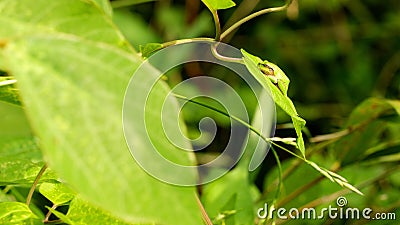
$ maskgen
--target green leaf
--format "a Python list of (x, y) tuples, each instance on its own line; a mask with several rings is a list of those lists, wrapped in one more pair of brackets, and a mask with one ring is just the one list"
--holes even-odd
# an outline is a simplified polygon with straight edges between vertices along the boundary
[[(286, 93), (282, 93), (282, 90), (263, 74), (260, 70), (258, 66), (259, 63), (264, 63), (261, 59), (248, 53), (242, 49), (242, 51), (244, 62), (247, 68), (250, 72), (263, 87), (266, 90), (270, 92), (276, 104), (291, 117), (297, 136), (297, 147), (305, 158), (305, 147), (303, 137), (301, 131), (305, 125), (306, 121), (299, 116), (293, 103)], [(276, 73), (282, 76), (287, 77), (281, 69), (277, 66), (273, 64), (268, 62), (273, 68)]]
[(149, 43), (144, 46), (140, 45), (139, 48), (139, 49), (141, 53), (143, 58), (148, 58), (150, 55), (163, 48), (163, 45), (159, 43)]
[(221, 9), (227, 9), (232, 7), (236, 5), (232, 0), (201, 0), (211, 11), (215, 11)]
[(1, 85), (8, 81), (10, 81), (10, 80), (0, 77), (0, 101), (5, 102), (16, 105), (21, 105), (20, 99), (19, 98), (19, 94), (17, 89), (14, 84), (5, 85)]
[(53, 214), (65, 223), (70, 224), (74, 224), (74, 222), (70, 220), (67, 216), (60, 212), (54, 209), (47, 206), (45, 207)]
[(81, 225), (102, 224), (125, 225), (129, 225), (129, 223), (124, 222), (112, 215), (108, 212), (95, 206), (84, 200), (78, 195), (71, 202), (67, 215), (64, 214), (54, 209), (47, 207), (49, 211), (50, 211), (56, 216), (64, 222), (71, 225)]
[[(38, 173), (44, 164), (40, 150), (36, 139), (32, 136), (32, 132), (30, 126), (22, 108), (21, 107), (3, 102), (0, 102), (0, 181), (0, 185), (17, 184), (32, 184)], [(57, 178), (55, 174), (51, 170), (47, 170), (41, 178), (40, 182), (47, 180), (52, 180)]]
[[(133, 72), (142, 61), (137, 55), (124, 45), (126, 42), (104, 14), (85, 1), (69, 0), (47, 1), (13, 0), (1, 2), (0, 13), (0, 39), (11, 39), (4, 51), (7, 59), (8, 71), (17, 78), (23, 101), (30, 121), (39, 138), (42, 149), (50, 167), (57, 171), (64, 180), (91, 202), (132, 223), (195, 224), (200, 224), (202, 220), (200, 211), (196, 201), (194, 187), (177, 187), (160, 182), (149, 175), (135, 162), (126, 146), (122, 126), (122, 104), (126, 87)], [(165, 96), (168, 90), (165, 86), (157, 85), (152, 91), (159, 96)], [(188, 152), (180, 152), (179, 158), (191, 165)], [(138, 141), (146, 139), (148, 134), (137, 133), (136, 137)], [(172, 113), (179, 113), (176, 107), (170, 109)], [(154, 115), (150, 114), (145, 118), (152, 121)], [(142, 146), (145, 150), (154, 146)], [(165, 152), (172, 151), (169, 147)], [(173, 207), (170, 205), (178, 201)]]
[[(15, 184), (32, 184), (36, 177), (39, 172), (44, 165), (41, 153), (34, 138), (30, 137), (23, 138), (5, 139), (0, 140), (0, 185)], [(40, 182), (45, 181), (55, 180), (57, 177), (53, 171), (47, 169), (41, 178)]]
[(29, 208), (26, 204), (18, 202), (0, 202), (0, 224), (24, 224), (23, 221), (36, 218), (36, 217)]
[(374, 147), (368, 150), (365, 155), (367, 156), (362, 160), (368, 163), (376, 163), (391, 162), (400, 161), (400, 141), (396, 141), (398, 142), (392, 143), (391, 142), (385, 143), (382, 144)]
[(54, 204), (59, 205), (61, 205), (73, 199), (76, 194), (68, 187), (65, 184), (61, 183), (42, 183), (39, 188), (39, 192)]

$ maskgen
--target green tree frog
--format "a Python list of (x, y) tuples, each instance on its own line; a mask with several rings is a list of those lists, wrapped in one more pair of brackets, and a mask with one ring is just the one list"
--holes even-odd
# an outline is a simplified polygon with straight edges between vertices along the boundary
[(258, 63), (258, 66), (261, 72), (268, 77), (271, 82), (280, 90), (284, 96), (287, 96), (287, 93), (290, 80), (278, 66), (265, 60), (262, 62)]

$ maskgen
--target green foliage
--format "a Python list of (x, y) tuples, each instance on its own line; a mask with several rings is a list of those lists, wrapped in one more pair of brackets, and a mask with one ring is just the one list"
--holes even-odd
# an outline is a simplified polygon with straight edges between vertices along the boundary
[[(257, 218), (257, 210), (265, 204), (288, 208), (314, 207), (318, 210), (334, 204), (338, 196), (346, 196), (351, 207), (372, 208), (378, 212), (399, 212), (400, 187), (399, 172), (400, 149), (399, 52), (398, 4), (391, 2), (379, 5), (371, 1), (294, 1), (285, 12), (250, 20), (236, 30), (242, 18), (271, 10), (268, 1), (237, 0), (238, 8), (232, 0), (202, 0), (206, 7), (195, 1), (178, 2), (143, 0), (60, 0), (54, 1), (0, 0), (0, 224), (37, 224), (60, 223), (81, 225), (102, 224), (193, 224), (222, 225), (292, 223), (288, 221)], [(129, 105), (139, 113), (129, 121), (136, 144), (149, 151), (155, 146), (164, 157), (177, 164), (192, 165), (210, 159), (214, 159), (224, 146), (232, 115), (226, 115), (220, 104), (202, 99), (200, 104), (187, 103), (180, 112), (175, 98), (171, 98), (163, 105), (163, 100), (173, 86), (187, 78), (200, 75), (216, 74), (245, 98), (252, 124), (241, 124), (250, 129), (245, 139), (248, 143), (242, 147), (243, 156), (235, 167), (219, 179), (198, 187), (178, 187), (161, 182), (147, 174), (133, 159), (126, 145), (121, 121), (124, 94), (131, 77), (143, 60), (164, 47), (193, 41), (193, 39), (174, 40), (180, 38), (208, 37), (212, 31), (211, 18), (207, 9), (211, 11), (218, 41), (223, 26), (222, 39), (242, 48), (243, 59), (226, 57), (235, 62), (241, 61), (262, 87), (261, 93), (253, 93), (229, 72), (216, 69), (208, 65), (194, 63), (173, 69), (153, 86), (150, 95), (146, 96), (146, 83), (152, 81), (157, 72), (151, 66), (132, 93), (135, 98)], [(200, 133), (196, 123), (207, 114), (215, 118), (220, 135), (204, 153), (182, 151), (165, 137), (160, 114), (163, 109), (166, 113), (162, 119), (168, 124), (173, 124), (180, 113), (186, 118), (178, 120), (182, 132), (189, 137), (197, 137)], [(269, 105), (265, 98), (269, 93), (278, 107), (276, 136), (271, 138), (271, 126), (259, 109)], [(172, 172), (163, 163), (151, 162), (165, 174), (200, 178), (205, 174)], [(174, 141), (190, 149), (190, 142), (178, 133), (171, 136)], [(205, 93), (208, 87), (196, 84), (191, 87), (191, 93)], [(342, 224), (339, 220), (303, 221), (312, 224), (329, 223)], [(383, 221), (349, 221), (345, 224), (378, 224)], [(274, 159), (270, 153), (263, 162), (268, 146), (273, 146)], [(254, 95), (261, 96), (261, 102), (253, 102)], [(144, 124), (148, 129), (147, 134), (139, 128)], [(147, 99), (146, 106), (138, 104)], [(395, 225), (397, 221), (384, 221)], [(273, 63), (260, 58), (272, 59)], [(154, 143), (147, 143), (149, 137)]]
[[(67, 223), (71, 225), (79, 225), (102, 224), (128, 225), (129, 223), (124, 222), (121, 220), (113, 216), (109, 213), (99, 208), (94, 206), (88, 202), (84, 200), (79, 196), (77, 196), (70, 202), (68, 213), (65, 215), (53, 209), (49, 208), (55, 215)], [(139, 223), (134, 223), (137, 224)]]
[[(4, 139), (0, 141), (0, 185), (19, 184), (23, 184), (27, 185), (32, 183), (35, 179), (38, 173), (44, 164), (40, 150), (34, 138), (32, 137), (26, 137), (22, 138)], [(49, 170), (42, 176), (41, 181), (48, 181), (56, 179), (57, 177), (54, 173)]]
[(61, 205), (71, 200), (75, 197), (75, 193), (63, 183), (44, 183), (40, 185), (39, 192), (54, 204), (57, 205)]
[(27, 205), (22, 203), (16, 202), (0, 202), (0, 223), (3, 224), (37, 224), (37, 218), (32, 212)]
[(205, 207), (208, 213), (211, 218), (217, 218), (226, 211), (233, 212), (225, 219), (227, 224), (250, 224), (254, 221), (253, 204), (254, 200), (251, 191), (250, 184), (248, 181), (248, 176), (247, 171), (239, 168), (236, 168), (226, 175), (212, 183), (205, 186), (202, 201), (204, 201)]
[(17, 105), (21, 105), (21, 102), (20, 102), (18, 93), (17, 88), (13, 85), (16, 80), (6, 77), (0, 77), (0, 101), (5, 102), (6, 102)]
[(232, 0), (202, 0), (203, 3), (212, 11), (216, 11), (222, 9), (227, 9), (232, 7), (236, 5)]
[(139, 49), (142, 54), (142, 57), (147, 58), (153, 53), (156, 51), (161, 49), (162, 47), (163, 49), (163, 45), (158, 43), (149, 43), (144, 46), (140, 46), (140, 48)]
[[(400, 114), (400, 101), (375, 98), (370, 98), (361, 103), (351, 114), (345, 126), (345, 127), (349, 134), (337, 141), (332, 147), (338, 149), (336, 152), (338, 158), (342, 159), (344, 165), (353, 163), (366, 158), (370, 161), (373, 157), (368, 156), (379, 151), (388, 151), (384, 149), (391, 148), (391, 147), (396, 148), (396, 143), (400, 140), (395, 136), (384, 139), (380, 137), (384, 132), (391, 133), (394, 131), (388, 130), (387, 121), (384, 120), (385, 117), (398, 117)], [(394, 146), (390, 145), (373, 150), (369, 149), (379, 144), (390, 143), (394, 143)], [(391, 151), (392, 158), (396, 161), (395, 154), (399, 154), (399, 151)], [(376, 158), (379, 155), (375, 155)]]

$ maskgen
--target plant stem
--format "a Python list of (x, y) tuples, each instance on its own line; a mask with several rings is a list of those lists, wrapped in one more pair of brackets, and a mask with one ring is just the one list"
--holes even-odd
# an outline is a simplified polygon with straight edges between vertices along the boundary
[(304, 158), (296, 154), (284, 147), (271, 140), (271, 138), (268, 138), (264, 136), (255, 128), (246, 122), (237, 117), (233, 115), (230, 115), (227, 113), (214, 107), (208, 105), (188, 98), (184, 96), (176, 94), (172, 94), (177, 98), (182, 99), (210, 109), (232, 119), (238, 122), (246, 127), (256, 134), (265, 141), (265, 142), (270, 143), (283, 150), (287, 152), (293, 156), (300, 159), (304, 161), (307, 161)]
[(278, 169), (278, 185), (277, 190), (276, 192), (274, 201), (277, 201), (278, 197), (279, 197), (280, 191), (282, 187), (282, 169), (279, 157), (274, 148), (273, 147), (272, 145), (271, 148), (271, 149), (274, 155), (275, 159), (277, 163)]
[(215, 41), (214, 39), (210, 38), (186, 38), (188, 39), (183, 39), (171, 41), (163, 43), (162, 44), (163, 48), (164, 48), (175, 45), (179, 44), (188, 43), (196, 41), (208, 41), (210, 42)]
[(285, 172), (283, 173), (281, 178), (279, 177), (274, 180), (268, 187), (264, 189), (261, 196), (257, 199), (257, 202), (261, 202), (265, 198), (269, 191), (273, 189), (273, 186), (275, 186), (279, 184), (279, 182), (283, 182), (283, 180), (287, 178), (289, 175), (293, 174), (292, 172), (300, 165), (301, 161), (297, 159), (295, 159), (290, 167), (285, 169)]
[(203, 205), (198, 196), (199, 195), (195, 195), (196, 199), (201, 211), (202, 215), (202, 217), (206, 225), (213, 225), (213, 224), (206, 211)]
[(217, 43), (213, 45), (212, 45), (211, 49), (211, 53), (212, 53), (214, 57), (222, 61), (226, 62), (230, 62), (244, 64), (244, 62), (243, 58), (235, 58), (224, 56), (219, 54), (217, 50), (218, 43)]
[(12, 188), (12, 186), (11, 185), (7, 185), (7, 187), (6, 185), (2, 191), (3, 194), (7, 194), (7, 192), (9, 192)]
[(261, 134), (261, 133), (249, 124), (237, 117), (233, 115), (229, 115), (229, 114), (221, 110), (198, 101), (190, 99), (184, 96), (176, 94), (173, 94), (176, 98), (183, 99), (201, 106), (205, 107), (221, 114), (227, 117), (231, 118), (236, 121), (248, 128), (259, 136), (263, 138), (265, 140), (269, 140), (266, 142), (270, 142), (272, 141), (265, 137)]
[(28, 194), (26, 201), (26, 203), (28, 206), (29, 207), (33, 194), (40, 179), (44, 173), (47, 168), (47, 164), (45, 164), (41, 169), (37, 175)]
[(220, 21), (216, 10), (213, 10), (211, 11), (212, 13), (215, 25), (215, 40), (220, 40), (221, 30)]
[[(43, 221), (43, 223), (45, 223), (49, 222), (49, 219), (52, 213), (51, 210), (49, 210), (45, 217)], [(59, 206), (57, 204), (52, 204), (54, 205), (50, 208), (54, 210)]]
[(215, 39), (220, 41), (222, 40), (233, 31), (239, 27), (243, 24), (261, 15), (267, 14), (268, 13), (282, 11), (286, 9), (291, 4), (292, 0), (287, 0), (285, 4), (282, 6), (278, 7), (274, 7), (261, 10), (251, 14), (243, 18), (234, 24), (221, 34), (219, 39)]

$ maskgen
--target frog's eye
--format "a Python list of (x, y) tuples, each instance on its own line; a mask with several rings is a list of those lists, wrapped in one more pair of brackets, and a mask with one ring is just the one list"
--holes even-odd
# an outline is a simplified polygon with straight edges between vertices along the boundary
[(275, 76), (274, 71), (274, 69), (265, 63), (259, 63), (258, 65), (261, 71), (264, 75), (271, 76)]

